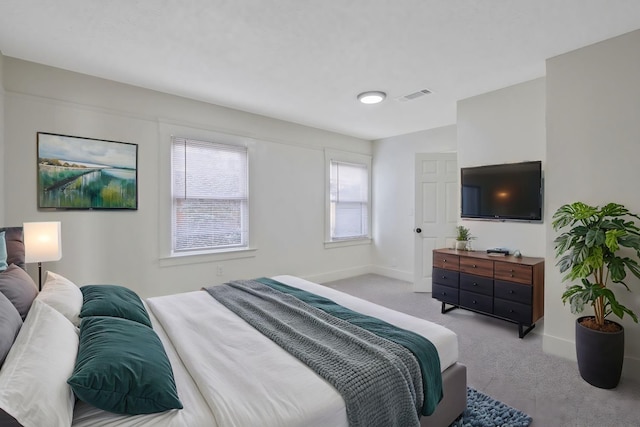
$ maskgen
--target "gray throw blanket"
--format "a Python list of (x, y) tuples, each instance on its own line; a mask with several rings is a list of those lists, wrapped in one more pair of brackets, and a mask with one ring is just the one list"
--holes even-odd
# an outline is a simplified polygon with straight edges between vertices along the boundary
[(308, 366), (337, 389), (345, 401), (349, 426), (375, 427), (402, 427), (419, 426), (418, 414), (423, 400), (422, 380), (419, 365), (412, 353), (403, 347), (315, 308), (290, 295), (283, 293), (256, 281), (238, 281), (205, 288), (213, 297), (255, 328)]

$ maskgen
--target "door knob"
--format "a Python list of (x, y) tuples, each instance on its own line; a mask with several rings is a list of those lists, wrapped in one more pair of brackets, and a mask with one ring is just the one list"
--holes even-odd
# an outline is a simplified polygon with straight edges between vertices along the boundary
[(415, 232), (419, 234), (420, 233), (422, 232), (421, 228), (417, 228), (416, 227)]

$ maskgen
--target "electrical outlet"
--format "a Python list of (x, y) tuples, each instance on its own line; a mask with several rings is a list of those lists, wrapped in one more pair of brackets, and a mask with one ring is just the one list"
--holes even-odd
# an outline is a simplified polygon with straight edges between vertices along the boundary
[(217, 267), (216, 265), (216, 275), (218, 276), (222, 276), (224, 273), (223, 267), (222, 265), (218, 265)]

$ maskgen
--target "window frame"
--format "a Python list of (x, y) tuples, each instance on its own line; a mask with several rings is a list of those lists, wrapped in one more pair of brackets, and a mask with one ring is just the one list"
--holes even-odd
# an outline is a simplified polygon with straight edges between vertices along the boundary
[[(158, 119), (158, 132), (163, 148), (160, 152), (159, 161), (159, 208), (158, 257), (160, 267), (169, 267), (173, 266), (215, 262), (239, 259), (254, 258), (258, 250), (255, 237), (255, 217), (252, 211), (252, 178), (254, 173), (252, 160), (255, 152), (256, 142), (253, 138), (185, 125), (181, 123), (166, 119)], [(211, 141), (216, 143), (246, 147), (247, 151), (248, 193), (248, 237), (247, 246), (208, 250), (173, 252), (173, 196), (172, 189), (173, 183), (172, 164), (172, 142), (174, 137), (204, 141)]]
[[(249, 161), (248, 148), (244, 145), (223, 143), (216, 141), (205, 140), (178, 136), (172, 136), (171, 141), (171, 177), (172, 181), (171, 194), (171, 234), (172, 238), (171, 247), (172, 254), (215, 253), (226, 252), (245, 249), (249, 247), (249, 214), (250, 210), (249, 203)], [(193, 143), (192, 148), (201, 147), (206, 147), (210, 145), (212, 150), (225, 151), (237, 153), (244, 155), (244, 163), (246, 175), (243, 180), (246, 185), (244, 197), (235, 199), (241, 201), (240, 210), (241, 233), (243, 234), (240, 238), (241, 242), (238, 244), (222, 245), (197, 248), (187, 248), (183, 249), (177, 248), (177, 229), (178, 225), (177, 220), (177, 201), (180, 197), (175, 194), (179, 192), (175, 187), (176, 177), (175, 162), (173, 156), (177, 144), (181, 144), (184, 141), (185, 151), (188, 143)], [(185, 195), (187, 192), (187, 170), (185, 170)], [(209, 200), (230, 200), (235, 198), (212, 198)], [(199, 200), (203, 198), (192, 197), (194, 198), (184, 197), (184, 199), (190, 199)], [(208, 221), (208, 225), (214, 222)]]
[[(371, 156), (357, 153), (346, 152), (335, 150), (325, 150), (325, 240), (324, 244), (325, 248), (329, 248), (359, 245), (371, 244), (372, 238), (372, 172), (371, 170), (372, 160)], [(343, 238), (333, 238), (332, 234), (331, 211), (331, 166), (332, 162), (346, 163), (357, 165), (362, 165), (366, 167), (367, 175), (367, 232), (366, 236), (358, 236)]]

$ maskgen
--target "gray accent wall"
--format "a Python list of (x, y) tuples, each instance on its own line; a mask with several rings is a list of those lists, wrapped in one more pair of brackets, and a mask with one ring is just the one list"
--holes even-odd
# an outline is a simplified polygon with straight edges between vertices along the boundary
[[(578, 201), (598, 205), (614, 202), (622, 203), (635, 212), (640, 212), (638, 185), (640, 181), (640, 30), (552, 58), (547, 61), (547, 155), (546, 194), (547, 212), (552, 213), (564, 203)], [(546, 297), (544, 351), (574, 358), (574, 315), (560, 302), (564, 287), (561, 283), (562, 277), (554, 266), (553, 240), (557, 234), (552, 230), (551, 221), (546, 221), (547, 236), (546, 245), (547, 268), (546, 273)], [(640, 326), (626, 317), (622, 322), (626, 330), (626, 349), (623, 375), (633, 375), (640, 378)], [(640, 282), (634, 277), (628, 280), (632, 294), (620, 287), (616, 290), (622, 303), (640, 314)]]
[[(562, 204), (577, 201), (599, 205), (614, 201), (624, 204), (633, 211), (640, 212), (640, 200), (635, 189), (640, 178), (640, 30), (548, 59), (545, 77), (459, 101), (457, 127), (459, 166), (466, 166), (532, 160), (543, 160), (545, 203), (544, 224), (516, 224), (475, 221), (463, 221), (478, 238), (474, 243), (476, 250), (492, 246), (503, 246), (520, 249), (524, 255), (545, 256), (545, 318), (533, 332), (543, 335), (543, 348), (545, 352), (575, 360), (575, 316), (560, 300), (565, 287), (556, 265), (553, 242), (557, 234), (552, 228), (552, 215)], [(623, 376), (640, 378), (640, 326), (626, 317), (622, 322), (626, 330), (626, 346)], [(623, 290), (618, 292), (622, 303), (640, 314), (640, 281), (630, 277), (631, 294)]]
[[(458, 163), (459, 167), (466, 167), (542, 160), (543, 173), (547, 168), (545, 162), (546, 155), (545, 144), (545, 78), (533, 80), (459, 101), (457, 105)], [(519, 250), (525, 256), (543, 257), (545, 253), (545, 224), (535, 223), (511, 222), (476, 220), (465, 220), (460, 223), (469, 228), (476, 238), (473, 242), (474, 249), (485, 250), (491, 247), (505, 247), (511, 250)], [(548, 223), (548, 215), (543, 211), (543, 220)]]

